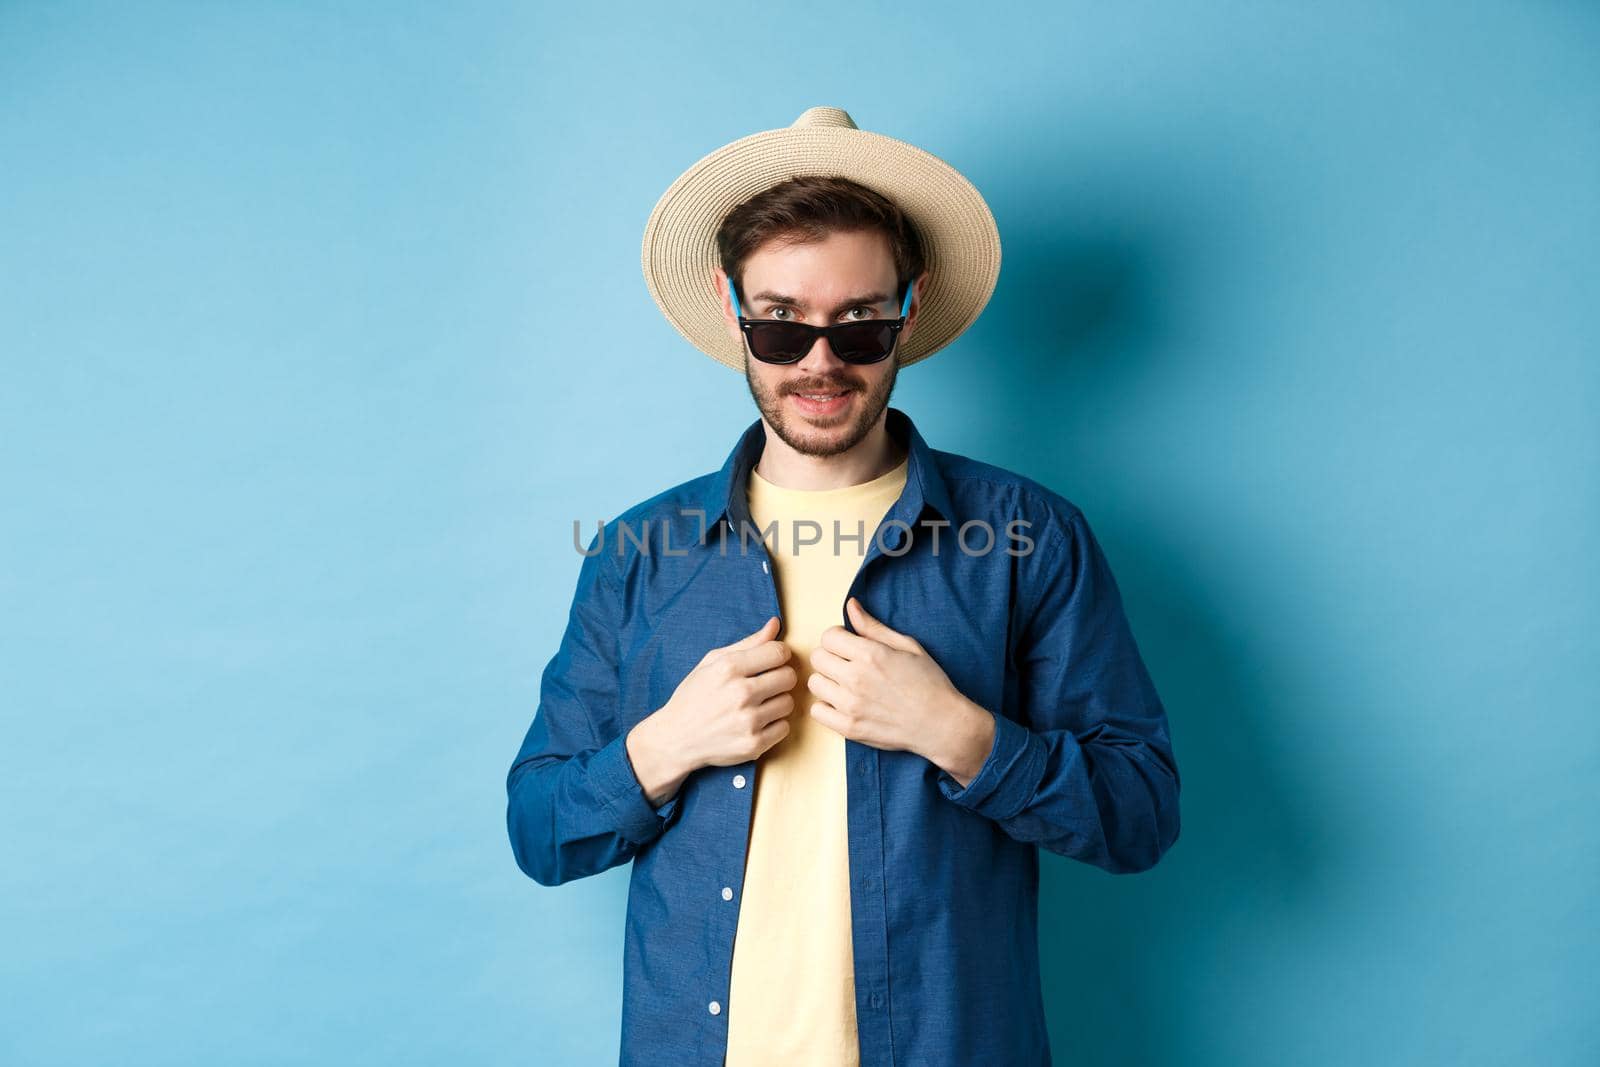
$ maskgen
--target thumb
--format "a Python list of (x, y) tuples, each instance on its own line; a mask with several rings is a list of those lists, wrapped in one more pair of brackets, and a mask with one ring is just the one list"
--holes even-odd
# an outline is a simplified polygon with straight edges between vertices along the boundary
[(777, 616), (770, 616), (764, 624), (756, 631), (728, 645), (709, 648), (699, 662), (703, 664), (728, 652), (753, 647), (772, 638), (776, 633)]
[(847, 606), (852, 613), (852, 620), (857, 630), (861, 635), (898, 649), (912, 651), (919, 647), (915, 640), (900, 633), (870, 614), (858, 598), (851, 596), (847, 602)]
[(778, 616), (770, 616), (757, 631), (727, 646), (725, 650), (736, 650), (751, 647), (764, 642), (776, 634), (777, 630), (776, 624), (778, 620)]

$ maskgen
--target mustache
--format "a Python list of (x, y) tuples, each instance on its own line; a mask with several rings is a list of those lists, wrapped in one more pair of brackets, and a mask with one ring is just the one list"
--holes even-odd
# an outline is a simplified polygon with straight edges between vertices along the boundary
[(860, 387), (855, 383), (836, 379), (822, 382), (804, 383), (786, 386), (783, 391), (787, 393), (815, 393), (855, 391)]

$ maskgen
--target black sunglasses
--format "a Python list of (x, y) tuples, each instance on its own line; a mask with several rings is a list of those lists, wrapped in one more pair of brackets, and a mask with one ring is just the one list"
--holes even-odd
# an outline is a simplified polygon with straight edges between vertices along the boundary
[(817, 326), (785, 320), (743, 318), (733, 283), (729, 278), (729, 289), (738, 322), (754, 358), (769, 364), (792, 364), (804, 358), (819, 336), (827, 338), (831, 350), (844, 362), (855, 365), (873, 364), (889, 356), (894, 349), (896, 337), (905, 324), (912, 288), (907, 285), (901, 316), (897, 319), (868, 319), (842, 322), (826, 326)]

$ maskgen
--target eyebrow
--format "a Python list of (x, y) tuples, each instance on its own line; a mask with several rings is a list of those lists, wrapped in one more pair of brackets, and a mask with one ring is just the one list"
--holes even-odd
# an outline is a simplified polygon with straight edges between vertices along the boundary
[[(861, 305), (874, 305), (886, 302), (891, 299), (888, 294), (875, 292), (849, 298), (833, 309), (833, 313)], [(763, 303), (792, 306), (804, 310), (808, 306), (795, 298), (767, 291), (754, 294), (751, 305)]]

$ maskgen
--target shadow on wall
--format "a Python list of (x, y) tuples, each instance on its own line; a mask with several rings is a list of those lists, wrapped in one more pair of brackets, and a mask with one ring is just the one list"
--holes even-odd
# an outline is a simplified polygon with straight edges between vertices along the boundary
[[(1106, 547), (1140, 645), (1167, 710), (1182, 783), (1180, 838), (1154, 870), (1122, 877), (1041, 852), (1040, 949), (1053, 1055), (1058, 1063), (1190, 1066), (1234, 1040), (1216, 1033), (1227, 1022), (1206, 1012), (1238, 968), (1260, 964), (1235, 955), (1242, 942), (1258, 943), (1263, 929), (1329, 922), (1329, 872), (1347, 864), (1358, 846), (1338, 839), (1340, 804), (1358, 809), (1360, 797), (1314, 796), (1274, 726), (1310, 694), (1294, 693), (1290, 664), (1280, 670), (1251, 649), (1248, 629), (1229, 619), (1228, 590), (1196, 582), (1179, 529), (1170, 528), (1170, 509), (1140, 504), (1144, 491), (1127, 482), (1117, 505), (1115, 544)], [(1045, 186), (1008, 192), (1019, 205), (1045, 205), (1042, 222), (1006, 238), (1003, 283), (977, 326), (985, 349), (1008, 354), (1001, 368), (984, 372), (990, 394), (973, 417), (984, 439), (1001, 440), (1022, 426), (1031, 434), (1029, 472), (1070, 499), (1088, 460), (1097, 468), (1096, 482), (1117, 486), (1116, 455), (1103, 452), (1074, 416), (1104, 404), (1128, 408), (1160, 388), (1162, 356), (1184, 341), (1164, 328), (1162, 295), (1189, 228), (1178, 218), (1166, 233), (1158, 216), (1092, 233), (1088, 210), (1060, 205), (1060, 188)], [(1008, 171), (1019, 176), (1050, 175), (1052, 161), (1037, 161)], [(1181, 248), (1182, 256), (1206, 256), (1204, 247)], [(1285, 539), (1282, 556), (1292, 559), (1296, 545)]]

